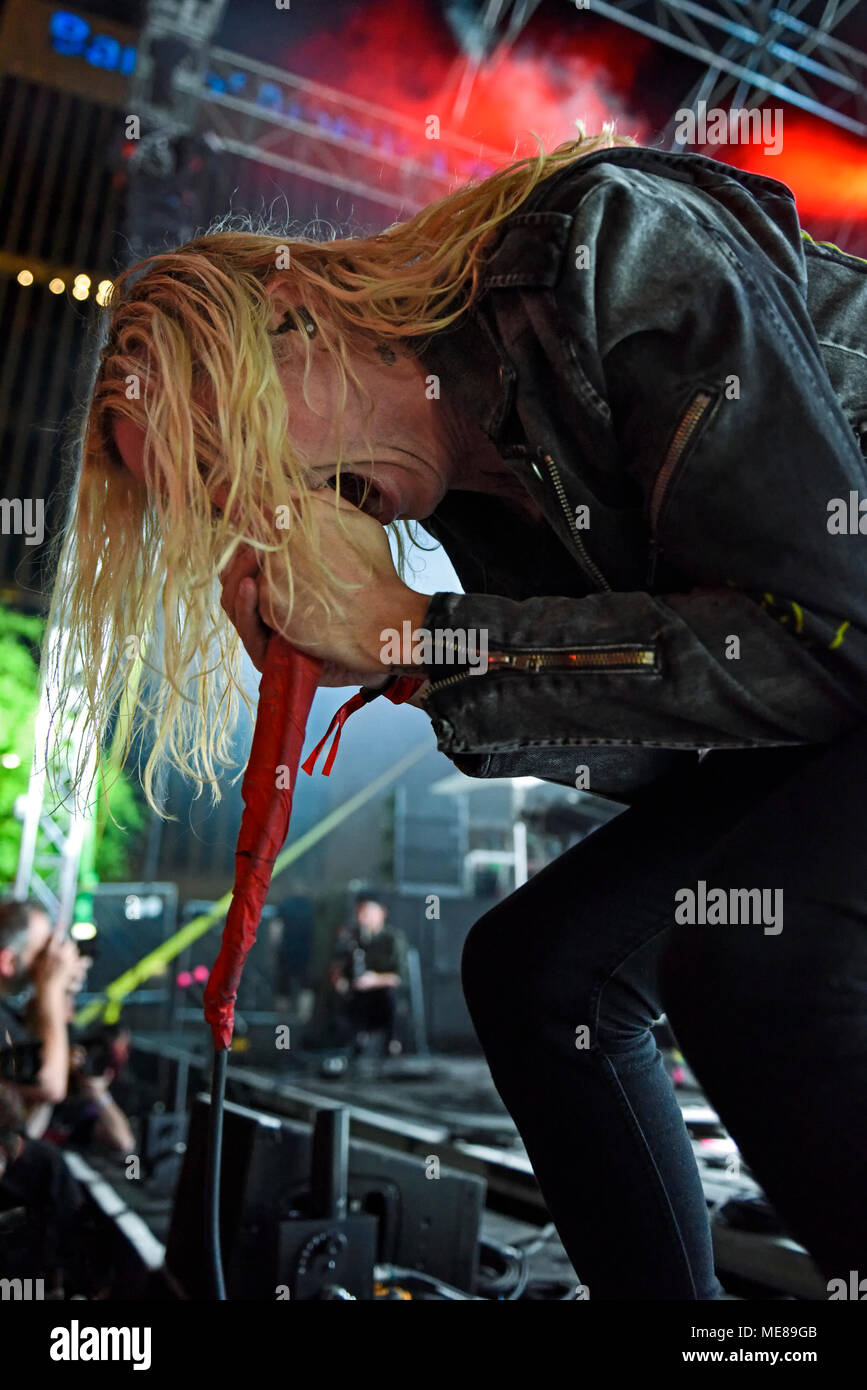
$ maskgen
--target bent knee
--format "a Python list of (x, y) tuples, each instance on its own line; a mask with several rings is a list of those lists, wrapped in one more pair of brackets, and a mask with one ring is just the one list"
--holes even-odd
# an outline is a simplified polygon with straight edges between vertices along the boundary
[(536, 949), (531, 926), (524, 915), (512, 914), (507, 900), (485, 913), (471, 928), (464, 942), (461, 959), (461, 978), (464, 995), (469, 1007), (481, 1010), (490, 1000), (497, 999), (499, 1011), (505, 1004), (517, 1011), (533, 1011), (535, 1001), (543, 997), (550, 983), (542, 952)]
[(461, 980), (465, 998), (469, 1001), (483, 997), (488, 991), (493, 976), (499, 973), (503, 963), (505, 932), (500, 930), (501, 920), (499, 909), (495, 907), (478, 919), (471, 928), (464, 942), (461, 957)]

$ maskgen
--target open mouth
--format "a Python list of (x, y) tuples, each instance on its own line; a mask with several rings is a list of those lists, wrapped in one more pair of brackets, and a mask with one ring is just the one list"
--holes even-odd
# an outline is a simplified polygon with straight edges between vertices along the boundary
[(394, 520), (397, 514), (397, 508), (393, 501), (389, 498), (368, 478), (343, 470), (338, 478), (337, 474), (328, 479), (328, 486), (337, 491), (342, 499), (385, 525)]

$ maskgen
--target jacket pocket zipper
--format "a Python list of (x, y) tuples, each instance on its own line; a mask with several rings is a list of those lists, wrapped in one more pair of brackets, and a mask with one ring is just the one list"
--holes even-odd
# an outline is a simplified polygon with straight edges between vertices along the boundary
[(714, 392), (699, 390), (692, 398), (676, 429), (652, 488), (649, 506), (649, 519), (651, 535), (647, 582), (649, 588), (654, 581), (658, 558), (661, 550), (658, 532), (665, 505), (675, 478), (702, 422), (717, 398)]
[[(486, 672), (492, 669), (521, 671), (536, 674), (542, 671), (561, 670), (641, 670), (653, 667), (656, 660), (655, 648), (630, 647), (612, 648), (589, 647), (571, 651), (535, 651), (495, 652), (488, 655)], [(419, 696), (420, 700), (425, 701), (431, 693), (464, 680), (476, 678), (472, 672), (463, 670), (451, 676), (430, 684)]]
[(587, 551), (583, 538), (570, 508), (558, 466), (549, 453), (540, 450), (540, 455), (548, 470), (560, 505), (566, 519), (572, 541), (582, 567), (597, 589), (610, 592), (610, 585)]

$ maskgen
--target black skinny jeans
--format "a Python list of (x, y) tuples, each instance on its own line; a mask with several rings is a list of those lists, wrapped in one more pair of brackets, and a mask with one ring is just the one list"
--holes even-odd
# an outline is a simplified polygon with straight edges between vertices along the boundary
[[(591, 1299), (707, 1300), (718, 1297), (707, 1214), (697, 1168), (674, 1093), (650, 1028), (666, 1012), (684, 1054), (755, 1175), (792, 1233), (806, 1246), (828, 1279), (867, 1272), (867, 735), (866, 727), (828, 746), (714, 751), (687, 774), (656, 784), (626, 811), (554, 862), (480, 920), (467, 938), (463, 961), (464, 993), (498, 1091), (518, 1126), (545, 1199), (568, 1254)], [(709, 889), (783, 889), (782, 931), (754, 923), (675, 925), (676, 892), (703, 879)]]

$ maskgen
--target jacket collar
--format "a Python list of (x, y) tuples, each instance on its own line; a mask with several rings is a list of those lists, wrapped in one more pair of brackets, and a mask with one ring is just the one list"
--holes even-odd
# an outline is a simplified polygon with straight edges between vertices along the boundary
[[(440, 389), (445, 389), (456, 404), (474, 418), (497, 445), (514, 401), (516, 372), (509, 359), (497, 326), (490, 291), (552, 288), (558, 280), (573, 220), (572, 216), (563, 212), (522, 210), (507, 218), (482, 267), (476, 300), (454, 325), (429, 337), (418, 352), (427, 374), (438, 376)], [(500, 306), (507, 316), (510, 307)]]
[(496, 445), (512, 404), (516, 374), (479, 303), (474, 303), (455, 324), (433, 335), (425, 341), (418, 353), (427, 378), (435, 377), (437, 390), (446, 394), (457, 410), (475, 420)]

